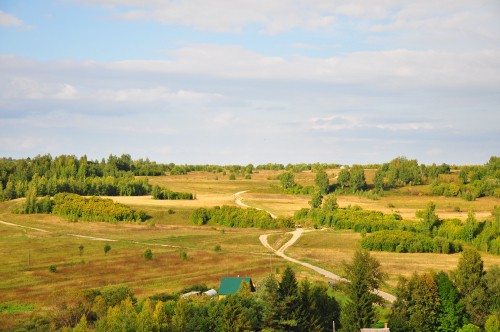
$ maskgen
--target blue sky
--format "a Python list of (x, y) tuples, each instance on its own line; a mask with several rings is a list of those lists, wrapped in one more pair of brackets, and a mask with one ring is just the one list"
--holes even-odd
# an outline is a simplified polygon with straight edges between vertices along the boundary
[(325, 162), (348, 164), (386, 162), (398, 156), (418, 159), (420, 163), (484, 164), (493, 155), (500, 155), (500, 3), (496, 0), (413, 1), (379, 0), (368, 1), (276, 0), (271, 1), (223, 0), (204, 1), (116, 0), (0, 1), (0, 156), (18, 158), (47, 153), (85, 155), (93, 159), (124, 153), (161, 162), (200, 164), (221, 164)]

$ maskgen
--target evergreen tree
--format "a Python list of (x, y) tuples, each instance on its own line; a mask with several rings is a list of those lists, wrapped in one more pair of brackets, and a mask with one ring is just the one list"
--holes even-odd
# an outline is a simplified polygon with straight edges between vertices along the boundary
[(369, 251), (358, 249), (355, 253), (351, 263), (344, 263), (344, 267), (345, 277), (350, 281), (346, 286), (346, 292), (349, 299), (348, 303), (342, 308), (341, 317), (342, 332), (358, 332), (362, 328), (369, 327), (375, 322), (375, 312), (373, 304), (381, 302), (381, 298), (377, 295), (373, 293), (382, 283), (385, 276), (380, 268), (380, 264), (375, 258), (371, 257)]
[(280, 319), (279, 324), (282, 329), (289, 331), (296, 331), (298, 323), (298, 285), (295, 274), (291, 268), (288, 265), (283, 274), (278, 288), (279, 304), (278, 310)]
[(276, 328), (279, 320), (278, 313), (279, 296), (278, 291), (278, 283), (274, 277), (271, 273), (263, 282), (258, 291), (259, 298), (262, 304), (262, 319), (264, 327), (272, 329)]
[(489, 313), (489, 307), (490, 301), (484, 276), (485, 276), (484, 265), (482, 258), (477, 250), (473, 249), (466, 249), (463, 252), (458, 264), (457, 268), (452, 274), (454, 283), (463, 296), (462, 301), (465, 306), (466, 310), (471, 322), (478, 326), (483, 326)]

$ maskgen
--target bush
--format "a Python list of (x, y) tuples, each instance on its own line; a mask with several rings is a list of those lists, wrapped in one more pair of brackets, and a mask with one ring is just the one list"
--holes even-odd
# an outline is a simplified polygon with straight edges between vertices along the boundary
[(143, 255), (145, 260), (151, 260), (153, 258), (153, 254), (151, 250), (151, 248), (150, 250), (149, 248), (145, 250)]
[(195, 196), (191, 193), (180, 192), (176, 192), (172, 191), (167, 188), (163, 188), (158, 186), (154, 186), (152, 191), (152, 195), (153, 199), (164, 200), (193, 200)]
[(110, 199), (103, 199), (99, 197), (95, 197), (86, 198), (75, 194), (65, 193), (55, 194), (51, 213), (70, 219), (72, 221), (84, 220), (89, 221), (102, 221), (107, 222), (130, 221), (142, 222), (148, 217), (144, 211), (136, 211), (125, 205), (119, 203), (115, 203)]
[(203, 208), (199, 208), (194, 211), (191, 217), (193, 223), (197, 225), (214, 224), (231, 227), (257, 227), (263, 229), (288, 228), (294, 225), (293, 220), (280, 218), (274, 219), (265, 211), (251, 208), (245, 209), (233, 206), (217, 206), (209, 209)]
[(57, 268), (56, 265), (50, 265), (49, 267), (49, 271), (53, 273), (56, 273), (57, 272)]

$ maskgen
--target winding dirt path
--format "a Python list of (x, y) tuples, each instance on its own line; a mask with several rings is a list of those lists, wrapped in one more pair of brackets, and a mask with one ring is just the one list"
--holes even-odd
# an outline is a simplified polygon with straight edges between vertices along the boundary
[[(249, 208), (253, 208), (259, 210), (263, 210), (263, 209), (251, 207), (245, 203), (244, 202), (241, 196), (243, 194), (249, 191), (247, 190), (243, 191), (241, 191), (234, 194), (234, 200), (237, 205), (241, 207)], [(274, 219), (278, 218), (277, 217), (277, 216), (266, 210), (263, 211), (265, 211)]]
[[(22, 225), (12, 223), (3, 221), (0, 220), (0, 224), (1, 224), (12, 227), (17, 227), (21, 228), (28, 229), (45, 233), (53, 233), (53, 232), (46, 230), (38, 228), (30, 227)], [(73, 234), (64, 234), (67, 236), (77, 237), (95, 241), (104, 241), (115, 242), (118, 240), (109, 239), (105, 238), (101, 238), (89, 236)]]
[[(292, 232), (291, 231), (292, 237), (290, 240), (277, 250), (275, 250), (269, 245), (268, 240), (268, 234), (259, 235), (259, 239), (263, 246), (273, 251), (277, 255), (291, 262), (298, 264), (315, 271), (320, 274), (330, 279), (341, 282), (348, 282), (350, 281), (322, 268), (313, 265), (309, 263), (300, 261), (294, 258), (288, 256), (283, 252), (294, 244), (300, 237), (304, 232), (308, 232), (313, 230), (306, 230), (299, 228)], [(391, 303), (393, 303), (396, 299), (396, 297), (386, 292), (380, 290), (376, 290), (373, 292)]]

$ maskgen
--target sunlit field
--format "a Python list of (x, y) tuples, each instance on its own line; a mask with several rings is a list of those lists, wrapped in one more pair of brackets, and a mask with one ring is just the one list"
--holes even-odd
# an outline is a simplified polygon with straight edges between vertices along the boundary
[[(246, 180), (239, 175), (235, 180), (229, 180), (229, 174), (202, 172), (193, 172), (186, 175), (150, 177), (149, 181), (175, 191), (195, 193), (197, 199), (176, 201), (154, 200), (151, 196), (129, 197), (109, 197), (113, 200), (145, 211), (150, 217), (143, 223), (70, 222), (55, 215), (26, 215), (10, 213), (14, 208), (20, 207), (24, 198), (0, 203), (0, 220), (25, 227), (0, 224), (0, 302), (32, 306), (34, 310), (50, 309), (51, 301), (61, 289), (68, 292), (111, 285), (127, 285), (140, 299), (159, 293), (173, 293), (191, 285), (203, 283), (210, 287), (217, 287), (222, 276), (251, 276), (257, 283), (271, 272), (282, 271), (287, 263), (264, 248), (258, 239), (260, 234), (271, 234), (268, 239), (271, 246), (276, 250), (292, 237), (285, 230), (267, 231), (256, 229), (242, 229), (192, 225), (191, 214), (196, 208), (235, 204), (236, 192), (243, 204), (268, 211), (278, 216), (291, 216), (299, 209), (309, 207), (310, 196), (285, 194), (279, 191), (278, 171), (259, 171)], [(474, 210), (479, 221), (490, 217), (493, 207), (500, 204), (500, 199), (481, 198), (471, 202), (458, 198), (432, 197), (424, 195), (426, 187), (398, 189), (375, 199), (349, 195), (338, 196), (339, 206), (357, 205), (365, 209), (379, 210), (385, 213), (399, 213), (406, 219), (416, 219), (415, 212), (422, 209), (432, 200), (436, 205), (436, 212), (440, 217), (465, 219), (470, 208)], [(306, 233), (286, 252), (289, 256), (317, 265), (338, 274), (342, 274), (342, 262), (351, 258), (361, 238), (360, 234), (349, 231), (336, 231), (327, 230)], [(394, 290), (399, 275), (409, 276), (415, 271), (449, 271), (455, 268), (460, 255), (420, 254), (405, 254), (373, 252), (388, 276), (386, 290)], [(8, 326), (30, 314), (28, 310), (12, 314), (0, 314), (0, 325)], [(315, 172), (308, 171), (295, 174), (295, 181), (304, 186), (314, 186)], [(300, 266), (292, 265), (297, 272), (297, 277), (325, 281), (322, 277)], [(494, 264), (500, 264), (500, 257), (482, 253), (486, 268)], [(147, 262), (142, 255), (147, 247), (153, 251), (153, 259)], [(334, 184), (338, 170), (329, 170), (330, 183)], [(106, 255), (103, 249), (106, 243), (112, 248)], [(51, 264), (57, 267), (57, 273), (48, 271)], [(369, 183), (374, 174), (367, 172)], [(184, 251), (188, 258), (180, 257)]]

